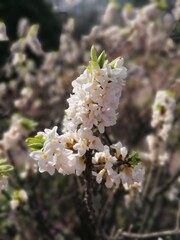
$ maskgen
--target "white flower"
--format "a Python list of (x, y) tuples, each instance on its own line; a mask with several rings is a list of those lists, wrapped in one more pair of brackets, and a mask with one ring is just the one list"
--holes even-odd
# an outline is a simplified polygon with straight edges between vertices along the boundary
[(25, 54), (21, 52), (16, 52), (18, 53), (14, 53), (12, 61), (12, 64), (15, 66), (21, 64), (23, 64), (26, 60), (26, 55)]
[(46, 171), (51, 175), (53, 175), (55, 171), (55, 166), (54, 168), (55, 163), (54, 165), (50, 164), (49, 164), (48, 160), (52, 161), (53, 159), (52, 155), (47, 155), (47, 153), (45, 153), (41, 150), (37, 150), (39, 151), (35, 151), (30, 153), (30, 158), (31, 156), (34, 160), (38, 161), (39, 170), (41, 173)]
[(57, 126), (56, 126), (51, 130), (46, 128), (44, 132), (38, 132), (38, 134), (36, 135), (43, 136), (45, 140), (43, 148), (40, 150), (34, 151), (30, 153), (30, 155), (34, 160), (38, 161), (39, 169), (40, 172), (44, 172), (47, 171), (50, 175), (54, 174), (55, 170), (56, 158), (57, 153), (59, 153), (63, 148), (62, 144), (60, 144), (60, 141), (59, 136), (57, 132)]
[(28, 132), (26, 128), (23, 127), (22, 122), (22, 118), (18, 116), (14, 115), (11, 120), (11, 124), (9, 129), (3, 134), (3, 138), (1, 142), (2, 146), (5, 151), (15, 146), (15, 145), (19, 140), (22, 136), (26, 136)]
[(160, 165), (163, 166), (168, 160), (170, 156), (169, 155), (167, 152), (162, 153), (164, 154), (159, 155), (158, 160)]
[(23, 202), (27, 202), (28, 198), (27, 192), (23, 189), (19, 191), (19, 199)]
[(32, 96), (33, 92), (32, 88), (28, 87), (24, 87), (21, 91), (21, 95), (25, 97), (30, 98)]
[(117, 142), (117, 143), (110, 146), (112, 147), (110, 148), (115, 149), (116, 152), (115, 155), (118, 160), (120, 156), (122, 159), (123, 160), (124, 160), (128, 152), (126, 148), (127, 147), (122, 147), (122, 146), (121, 142)]
[(0, 41), (7, 41), (8, 39), (8, 38), (6, 34), (6, 27), (4, 23), (2, 22), (0, 22)]
[(132, 177), (134, 182), (138, 183), (142, 183), (144, 178), (145, 170), (146, 169), (142, 166), (143, 165), (139, 163), (136, 167), (133, 168), (132, 173)]
[(157, 138), (153, 135), (148, 135), (146, 139), (148, 144), (149, 150), (151, 151), (155, 149), (158, 143), (157, 142)]
[(170, 124), (164, 124), (160, 130), (159, 129), (159, 134), (158, 134), (161, 138), (162, 139), (165, 141), (167, 140), (169, 133), (170, 129), (171, 131), (172, 126), (171, 122)]
[(79, 129), (77, 133), (77, 142), (73, 147), (73, 149), (77, 150), (79, 156), (83, 156), (89, 149), (94, 149), (98, 151), (104, 150), (103, 149), (103, 145), (100, 139), (100, 138), (97, 137), (93, 135), (92, 131), (86, 128), (82, 129)]
[(95, 155), (92, 159), (93, 164), (104, 164), (104, 165), (103, 169), (98, 172), (100, 173), (97, 173), (93, 171), (93, 175), (96, 176), (96, 181), (99, 183), (101, 183), (103, 178), (105, 178), (106, 182), (105, 183), (106, 187), (110, 188), (115, 184), (117, 184), (118, 185), (120, 181), (119, 177), (115, 170), (112, 169), (114, 163), (116, 163), (117, 159), (110, 154), (110, 150), (108, 146), (104, 146), (104, 151), (102, 152), (95, 153)]
[[(30, 155), (32, 158), (38, 162), (39, 170), (41, 172), (47, 172), (51, 175), (53, 175), (56, 169), (59, 173), (60, 173), (64, 175), (68, 174), (74, 174), (72, 173), (79, 175), (85, 170), (85, 165), (84, 161), (81, 157), (81, 155), (76, 154), (74, 149), (74, 145), (78, 140), (76, 133), (70, 132), (67, 133), (60, 136), (58, 135), (57, 131), (57, 127), (55, 127), (51, 130), (46, 128), (44, 132), (39, 132), (38, 135), (42, 135), (44, 137), (45, 141), (42, 149), (35, 151), (31, 152)], [(82, 148), (81, 151), (83, 151)]]
[(120, 174), (120, 177), (123, 185), (127, 188), (131, 187), (132, 186), (137, 183), (141, 185), (142, 184), (145, 172), (145, 170), (143, 166), (140, 163), (136, 166), (131, 168), (127, 166), (122, 166)]
[(175, 7), (173, 10), (173, 13), (174, 17), (177, 21), (180, 20), (180, 1), (178, 0), (176, 0)]
[(12, 210), (16, 210), (17, 208), (18, 206), (19, 208), (20, 202), (18, 199), (14, 199), (10, 201), (10, 206)]

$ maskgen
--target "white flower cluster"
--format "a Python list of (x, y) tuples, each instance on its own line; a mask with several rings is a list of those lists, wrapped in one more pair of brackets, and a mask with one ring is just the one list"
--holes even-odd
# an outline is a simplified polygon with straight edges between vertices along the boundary
[(173, 119), (174, 117), (173, 112), (175, 107), (175, 103), (176, 103), (174, 95), (171, 91), (167, 90), (162, 90), (157, 92), (155, 100), (153, 106), (152, 105), (153, 112), (151, 124), (152, 127), (157, 128), (158, 132), (158, 136), (163, 140), (166, 141), (169, 132), (172, 126)]
[[(156, 129), (156, 130), (155, 134), (148, 135), (147, 138), (148, 150), (150, 150), (146, 153), (141, 153), (141, 157), (147, 160), (158, 163), (159, 165), (163, 165), (167, 162), (169, 158), (169, 154), (167, 151), (166, 146), (166, 142), (170, 131), (172, 127), (173, 118), (174, 118), (173, 112), (175, 107), (175, 103), (176, 103), (174, 94), (172, 91), (168, 90), (162, 90), (157, 92), (152, 108), (153, 112), (152, 113), (152, 117), (151, 126)], [(159, 141), (159, 137), (161, 140), (163, 141)]]
[[(110, 52), (116, 52), (118, 48), (120, 52), (123, 52), (123, 49), (126, 49), (125, 54), (130, 54), (136, 50), (142, 50), (148, 53), (161, 50), (168, 51), (174, 47), (175, 43), (169, 37), (169, 33), (172, 29), (175, 21), (179, 19), (179, 0), (177, 0), (176, 5), (172, 10), (171, 13), (167, 13), (161, 10), (166, 10), (168, 7), (168, 3), (165, 1), (155, 1), (151, 2), (140, 8), (136, 8), (130, 3), (126, 3), (120, 12), (117, 8), (113, 3), (109, 3), (103, 17), (100, 25), (93, 27), (89, 35), (83, 37), (83, 44), (86, 46), (92, 43), (97, 43), (102, 42), (101, 45), (104, 44), (103, 48), (111, 46)], [(178, 52), (175, 53), (178, 55)]]
[(178, 21), (180, 20), (180, 0), (176, 0), (175, 7), (173, 11), (174, 18)]
[(109, 64), (105, 64), (104, 53), (102, 53), (99, 61), (94, 57), (87, 68), (72, 84), (73, 88), (73, 92), (70, 98), (68, 99), (69, 107), (66, 111), (63, 127), (63, 135), (58, 135), (56, 126), (51, 130), (46, 128), (44, 132), (39, 132), (35, 137), (27, 140), (28, 144), (33, 151), (29, 155), (38, 162), (40, 172), (46, 171), (50, 174), (54, 174), (55, 170), (64, 175), (69, 174), (73, 174), (80, 175), (86, 169), (86, 165), (90, 152), (92, 164), (92, 174), (96, 176), (97, 183), (101, 183), (102, 179), (105, 178), (107, 188), (111, 188), (114, 184), (119, 185), (120, 182), (129, 186), (135, 182), (140, 183), (143, 178), (143, 172), (141, 164), (134, 166), (127, 161), (128, 157), (127, 150), (120, 142), (116, 144), (109, 146), (103, 144), (101, 134), (105, 132), (105, 127), (111, 126), (115, 124), (117, 120), (117, 110), (122, 89), (123, 79), (127, 76), (126, 69), (123, 65), (123, 59), (119, 58)]
[[(127, 150), (125, 146), (124, 148), (120, 142), (114, 144), (109, 147), (105, 145), (104, 148), (103, 152), (96, 152), (92, 160), (93, 164), (97, 164), (97, 168), (99, 165), (104, 164), (104, 166), (99, 172), (93, 171), (93, 175), (96, 176), (96, 182), (101, 183), (104, 177), (106, 181), (105, 184), (107, 188), (111, 188), (114, 184), (117, 186), (121, 183), (120, 182), (124, 185), (124, 187), (128, 189), (130, 186), (138, 184), (140, 187), (143, 180), (144, 174), (144, 169), (141, 164), (136, 164), (138, 165), (134, 167), (130, 167), (128, 162), (126, 161), (127, 155)], [(111, 154), (112, 150), (114, 150), (114, 155)]]
[(159, 165), (161, 166), (165, 165), (169, 158), (169, 154), (166, 149), (166, 145), (165, 147), (164, 142), (160, 143), (158, 137), (154, 134), (150, 134), (152, 135), (148, 135), (146, 139), (147, 141), (148, 148), (148, 152), (144, 153), (141, 153), (141, 157), (145, 160), (148, 160), (152, 162), (152, 163), (155, 162)]
[(116, 122), (117, 118), (117, 113), (116, 113), (119, 103), (119, 99), (121, 95), (123, 80), (126, 77), (127, 73), (126, 69), (123, 65), (123, 58), (116, 60), (116, 64), (113, 70), (109, 64), (102, 68), (98, 66), (93, 66), (90, 72), (87, 68), (72, 84), (73, 88), (73, 93), (69, 99), (68, 98), (69, 107), (66, 111), (66, 115), (64, 123), (64, 132), (68, 130), (72, 130), (73, 131), (77, 130), (78, 126), (81, 125), (81, 128), (86, 128), (91, 129), (96, 126), (100, 132), (103, 133), (105, 127), (113, 126)]
[[(0, 139), (0, 154), (2, 154), (15, 146), (19, 140), (20, 141), (24, 136), (24, 138), (27, 137), (28, 133), (28, 131), (32, 127), (29, 125), (34, 124), (36, 123), (28, 119), (23, 118), (19, 115), (13, 115), (11, 120), (11, 124), (9, 128), (5, 133), (4, 131), (3, 137), (4, 138)], [(29, 129), (28, 128), (29, 126)]]

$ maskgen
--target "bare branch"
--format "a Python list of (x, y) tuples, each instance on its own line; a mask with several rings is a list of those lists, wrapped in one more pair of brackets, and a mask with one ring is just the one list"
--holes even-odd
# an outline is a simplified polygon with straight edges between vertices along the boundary
[(143, 239), (154, 238), (166, 236), (180, 235), (180, 229), (171, 230), (156, 232), (140, 234), (139, 233), (135, 233), (125, 232), (121, 230), (123, 229), (119, 229), (115, 236), (116, 237), (106, 237), (106, 240), (118, 240), (123, 239), (120, 237), (125, 237), (134, 239), (138, 238), (136, 239)]

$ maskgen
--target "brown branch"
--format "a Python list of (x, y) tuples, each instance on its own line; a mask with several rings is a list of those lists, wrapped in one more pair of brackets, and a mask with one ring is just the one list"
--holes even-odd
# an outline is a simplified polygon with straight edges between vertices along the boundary
[(159, 237), (167, 236), (180, 235), (180, 229), (176, 230), (175, 228), (175, 230), (171, 230), (156, 232), (140, 234), (137, 233), (123, 232), (122, 229), (119, 229), (116, 235), (116, 237), (106, 237), (106, 240), (117, 240), (122, 238), (120, 237), (125, 237), (135, 239), (135, 238), (140, 239), (156, 238)]
[(86, 168), (84, 174), (84, 183), (85, 187), (84, 192), (84, 202), (86, 206), (88, 218), (89, 218), (89, 222), (91, 225), (91, 230), (95, 237), (97, 237), (98, 235), (98, 239), (101, 239), (101, 229), (97, 220), (97, 218), (95, 212), (95, 208), (94, 210), (92, 195), (93, 197), (92, 180), (92, 152), (90, 151), (89, 150), (86, 154)]
[(111, 139), (110, 139), (106, 129), (105, 130), (104, 135), (109, 145), (112, 145), (112, 143)]

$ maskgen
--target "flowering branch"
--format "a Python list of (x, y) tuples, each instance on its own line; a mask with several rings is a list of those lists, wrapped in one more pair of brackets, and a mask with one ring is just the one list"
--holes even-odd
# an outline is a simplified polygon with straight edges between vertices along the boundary
[[(91, 60), (85, 70), (77, 79), (72, 82), (73, 90), (71, 95), (68, 100), (69, 106), (66, 112), (61, 136), (57, 132), (57, 126), (51, 130), (46, 128), (44, 132), (40, 132), (33, 138), (27, 139), (27, 142), (32, 151), (31, 157), (38, 162), (40, 172), (48, 171), (51, 176), (56, 170), (64, 175), (75, 174), (79, 176), (84, 172), (85, 178), (90, 188), (91, 175), (96, 176), (96, 181), (100, 184), (104, 179), (106, 187), (110, 188), (121, 183), (128, 188), (135, 183), (141, 185), (143, 179), (144, 171), (139, 158), (136, 154), (130, 156), (126, 148), (119, 142), (115, 144), (111, 144), (110, 140), (105, 131), (106, 128), (115, 124), (117, 120), (117, 111), (122, 89), (127, 72), (126, 68), (123, 65), (123, 58), (118, 58), (109, 63), (105, 58), (105, 54), (104, 50), (98, 57), (95, 49), (92, 45), (91, 52)], [(110, 145), (104, 145), (101, 138), (101, 134), (106, 137), (106, 142)], [(102, 166), (99, 172), (97, 166)], [(125, 160), (129, 157), (128, 162)], [(89, 192), (87, 197), (90, 197)], [(122, 161), (119, 165), (120, 159)]]

